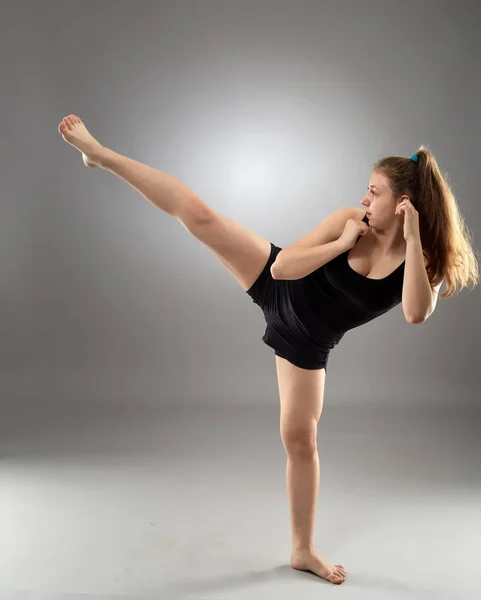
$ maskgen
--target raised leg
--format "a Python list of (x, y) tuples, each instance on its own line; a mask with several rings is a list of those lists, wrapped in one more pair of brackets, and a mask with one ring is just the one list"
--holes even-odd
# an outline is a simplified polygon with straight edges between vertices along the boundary
[(179, 221), (185, 229), (206, 245), (217, 257), (245, 290), (250, 288), (266, 264), (270, 253), (270, 242), (242, 225), (218, 213), (199, 198), (195, 192), (182, 182), (167, 174), (133, 159), (123, 156), (101, 145), (88, 131), (78, 116), (70, 115), (59, 124), (59, 131), (67, 142), (82, 152), (84, 163), (90, 167), (100, 167), (120, 177), (154, 205)]
[(281, 410), (280, 423), (281, 437), (287, 456), (286, 478), (291, 517), (292, 539), (291, 566), (298, 570), (308, 570), (333, 583), (340, 584), (345, 580), (345, 572), (342, 565), (334, 565), (317, 554), (313, 546), (313, 534), (320, 476), (319, 459), (317, 448), (317, 426), (322, 410), (325, 379), (325, 369), (313, 370), (300, 369), (283, 358), (276, 356), (276, 362)]

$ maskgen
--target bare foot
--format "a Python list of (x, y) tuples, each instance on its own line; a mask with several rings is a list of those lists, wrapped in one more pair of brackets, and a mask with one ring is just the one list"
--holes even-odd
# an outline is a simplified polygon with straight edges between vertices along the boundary
[(73, 115), (69, 115), (63, 119), (59, 125), (58, 130), (61, 133), (64, 140), (79, 150), (82, 154), (83, 160), (86, 166), (91, 167), (97, 167), (101, 166), (101, 161), (102, 151), (105, 150), (101, 145), (89, 132), (79, 117)]
[(340, 584), (344, 582), (345, 578), (345, 571), (343, 565), (334, 565), (321, 557), (314, 549), (309, 550), (299, 551), (293, 551), (290, 564), (293, 569), (300, 570), (310, 571), (322, 578), (334, 584)]

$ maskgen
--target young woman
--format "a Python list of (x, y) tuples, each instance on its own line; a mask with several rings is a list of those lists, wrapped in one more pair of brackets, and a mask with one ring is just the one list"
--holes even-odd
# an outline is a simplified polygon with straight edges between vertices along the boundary
[(376, 162), (362, 205), (366, 208), (344, 207), (330, 214), (311, 232), (285, 249), (281, 249), (243, 226), (218, 213), (206, 204), (186, 185), (165, 173), (114, 152), (94, 139), (78, 117), (71, 115), (62, 120), (58, 128), (64, 139), (82, 153), (84, 162), (89, 167), (100, 167), (119, 176), (153, 204), (175, 218), (195, 237), (206, 244), (264, 313), (267, 325), (263, 341), (275, 350), (281, 410), (280, 425), (281, 437), (287, 456), (287, 484), (292, 526), (291, 567), (310, 571), (337, 585), (346, 580), (343, 565), (334, 565), (320, 556), (313, 547), (313, 532), (319, 481), (319, 460), (316, 443), (317, 425), (322, 409), (326, 371), (329, 352), (347, 331), (373, 319), (401, 303), (407, 323), (423, 323), (434, 311), (443, 280), (447, 286), (441, 297), (449, 297), (460, 287), (479, 283), (478, 263), (455, 198), (433, 155), (423, 147), (411, 158), (389, 157)]

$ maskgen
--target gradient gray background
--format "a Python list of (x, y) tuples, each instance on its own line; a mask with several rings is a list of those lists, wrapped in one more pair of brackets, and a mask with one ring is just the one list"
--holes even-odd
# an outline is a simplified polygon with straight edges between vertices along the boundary
[[(408, 156), (425, 143), (448, 175), (476, 247), (480, 247), (479, 157), (481, 148), (479, 7), (473, 2), (233, 1), (3, 2), (1, 20), (1, 288), (0, 553), (2, 598), (140, 597), (171, 598), (250, 598), (331, 592), (330, 583), (289, 569), (290, 529), (285, 486), (285, 456), (277, 430), (279, 413), (274, 351), (260, 341), (266, 326), (261, 312), (210, 251), (172, 219), (110, 173), (85, 168), (78, 152), (63, 141), (56, 127), (65, 114), (76, 113), (102, 144), (181, 179), (217, 210), (282, 247), (294, 242), (340, 206), (360, 206), (375, 160), (386, 153)], [(348, 578), (336, 594), (358, 585), (355, 598), (471, 597), (480, 581), (479, 473), (480, 289), (438, 302), (435, 313), (421, 326), (407, 325), (400, 305), (377, 320), (348, 333), (331, 354), (318, 442), (321, 461), (321, 486), (316, 531), (319, 553), (346, 567)]]

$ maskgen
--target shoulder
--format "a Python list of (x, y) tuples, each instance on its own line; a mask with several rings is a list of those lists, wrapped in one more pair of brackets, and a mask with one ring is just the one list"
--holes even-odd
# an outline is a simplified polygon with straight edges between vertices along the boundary
[(352, 218), (361, 220), (366, 212), (356, 207), (343, 207), (337, 209), (328, 215), (311, 231), (283, 250), (293, 246), (312, 247), (330, 242), (338, 239), (342, 234), (348, 219)]
[(345, 206), (338, 209), (331, 213), (334, 216), (342, 218), (345, 220), (352, 218), (359, 220), (362, 220), (366, 214), (365, 210), (361, 208), (349, 206)]
[(361, 220), (365, 217), (366, 213), (366, 210), (356, 207), (351, 207), (352, 211), (355, 211), (357, 215), (355, 218), (359, 219), (357, 220)]
[(338, 209), (329, 215), (329, 219), (338, 223), (341, 225), (341, 234), (347, 221), (351, 218), (358, 220), (363, 220), (366, 214), (365, 210), (361, 208), (349, 206), (345, 206)]
[(367, 211), (362, 208), (354, 207), (345, 207), (340, 210), (342, 211), (351, 218), (354, 218), (358, 220), (362, 220), (365, 216)]

